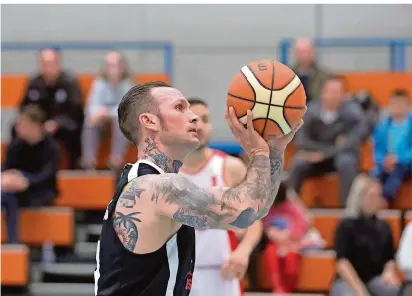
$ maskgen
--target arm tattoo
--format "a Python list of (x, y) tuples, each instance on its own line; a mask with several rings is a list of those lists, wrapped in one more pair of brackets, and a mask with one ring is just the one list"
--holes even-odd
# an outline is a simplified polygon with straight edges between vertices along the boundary
[(262, 210), (258, 215), (258, 219), (260, 219), (267, 215), (276, 197), (281, 181), (281, 175), (283, 168), (283, 164), (284, 160), (283, 157), (283, 153), (275, 148), (270, 147), (270, 163), (271, 181), (270, 192), (269, 197), (267, 203)]
[(133, 212), (129, 214), (124, 214), (120, 212), (116, 212), (113, 218), (113, 225), (116, 232), (120, 240), (127, 250), (133, 252), (138, 238), (138, 232), (136, 222), (141, 222), (141, 220), (133, 216), (140, 214), (140, 212)]
[(141, 194), (146, 190), (138, 186), (137, 185), (137, 179), (134, 179), (125, 186), (119, 198), (118, 202), (120, 207), (125, 208), (133, 208), (133, 207), (136, 203), (136, 198), (140, 198)]
[(272, 183), (271, 178), (272, 171), (275, 182), (279, 181), (276, 175), (280, 175), (280, 171), (281, 163), (277, 163), (275, 158), (273, 158), (273, 169), (269, 157), (265, 156), (257, 156), (253, 158), (245, 179), (242, 183), (235, 187), (219, 192), (213, 193), (207, 190), (199, 188), (193, 183), (181, 175), (169, 174), (160, 175), (154, 184), (152, 191), (152, 201), (157, 202), (162, 200), (170, 204), (174, 204), (179, 206), (178, 210), (171, 216), (174, 220), (196, 228), (213, 228), (231, 225), (240, 228), (246, 228), (253, 224), (256, 220), (274, 200), (271, 196)]

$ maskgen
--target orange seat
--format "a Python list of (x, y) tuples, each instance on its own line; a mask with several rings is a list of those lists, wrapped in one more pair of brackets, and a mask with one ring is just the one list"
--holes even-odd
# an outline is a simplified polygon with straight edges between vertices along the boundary
[(356, 73), (345, 73), (341, 74), (345, 77), (345, 86), (347, 91), (352, 93), (363, 90), (368, 90), (376, 101), (379, 106), (384, 106), (388, 104), (390, 96), (393, 90), (401, 88), (401, 89), (405, 89), (410, 93), (412, 93), (412, 72), (358, 72)]
[(29, 250), (27, 246), (23, 245), (1, 245), (1, 286), (18, 286), (23, 287), (28, 284), (29, 272)]
[[(335, 232), (336, 228), (344, 216), (344, 210), (338, 209), (317, 209), (315, 210), (311, 210), (313, 217), (313, 225), (320, 233), (323, 238), (326, 242), (326, 248), (334, 248), (334, 240)], [(393, 239), (395, 247), (398, 246), (401, 234), (401, 211), (397, 210), (384, 210), (379, 213), (379, 217), (384, 220), (388, 223), (392, 231)]]
[[(308, 253), (302, 256), (299, 278), (297, 288), (298, 291), (311, 292), (324, 292), (328, 291), (335, 272), (334, 251), (319, 251), (321, 252)], [(267, 290), (272, 289), (272, 284), (270, 280), (270, 276), (267, 268), (266, 259), (262, 253), (258, 260), (258, 269), (257, 273), (258, 277), (258, 283), (262, 288)]]
[(368, 139), (364, 142), (363, 142), (360, 148), (360, 170), (363, 172), (367, 173), (372, 170), (374, 166), (373, 149), (373, 143), (372, 139)]
[(115, 184), (115, 179), (113, 175), (108, 173), (92, 173), (76, 171), (64, 171), (59, 173), (58, 182), (60, 193), (55, 202), (56, 205), (61, 206), (71, 207), (77, 210), (104, 210), (110, 201), (114, 192)]
[(393, 202), (391, 206), (391, 207), (395, 209), (408, 210), (412, 210), (412, 178), (410, 178), (405, 182), (403, 183), (399, 192)]
[[(41, 246), (44, 242), (49, 241), (58, 246), (72, 246), (74, 241), (74, 214), (73, 210), (69, 208), (49, 207), (44, 207), (40, 208), (25, 208), (21, 209), (19, 219), (20, 242), (32, 246)], [(2, 242), (6, 242), (7, 236), (7, 229), (5, 221), (5, 216), (2, 212), (2, 234), (1, 238)]]
[(313, 207), (334, 208), (340, 208), (339, 185), (340, 184), (338, 176), (336, 174), (332, 173), (320, 177), (308, 178), (304, 181), (301, 189), (300, 194), (302, 200), (306, 207), (313, 208)]

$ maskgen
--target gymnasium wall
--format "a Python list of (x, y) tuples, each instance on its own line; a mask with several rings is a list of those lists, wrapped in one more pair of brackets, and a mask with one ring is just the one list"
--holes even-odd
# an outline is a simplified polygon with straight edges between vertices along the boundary
[[(412, 5), (312, 5), (1, 5), (1, 33), (2, 41), (45, 41), (74, 40), (78, 41), (105, 40), (109, 41), (122, 40), (171, 40), (175, 46), (174, 73), (174, 84), (188, 96), (196, 95), (207, 99), (213, 107), (212, 118), (215, 127), (214, 140), (232, 140), (231, 136), (223, 117), (226, 89), (234, 72), (247, 62), (257, 59), (278, 57), (277, 44), (284, 38), (309, 37), (367, 37), (412, 38)], [(366, 70), (371, 71), (388, 69), (389, 59), (387, 47), (386, 48), (325, 49), (319, 52), (320, 61), (330, 69), (347, 71)], [(63, 55), (66, 67), (76, 72), (97, 72), (104, 52), (68, 52)], [(15, 73), (28, 73), (33, 71), (36, 65), (34, 53), (3, 53), (2, 58), (2, 72)], [(137, 71), (161, 71), (163, 63), (161, 56), (154, 53), (126, 52), (133, 69)], [(2, 110), (2, 139), (8, 136), (8, 123), (13, 116), (13, 111)], [(412, 71), (412, 49), (408, 49), (407, 58), (407, 70)]]

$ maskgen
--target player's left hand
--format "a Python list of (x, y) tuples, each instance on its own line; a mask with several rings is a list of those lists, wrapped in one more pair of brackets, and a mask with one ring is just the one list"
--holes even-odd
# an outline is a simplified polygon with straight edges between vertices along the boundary
[(234, 278), (242, 279), (244, 276), (246, 272), (249, 262), (249, 260), (250, 252), (246, 250), (241, 248), (236, 248), (231, 254), (230, 258), (222, 265), (221, 272), (224, 279), (230, 280)]

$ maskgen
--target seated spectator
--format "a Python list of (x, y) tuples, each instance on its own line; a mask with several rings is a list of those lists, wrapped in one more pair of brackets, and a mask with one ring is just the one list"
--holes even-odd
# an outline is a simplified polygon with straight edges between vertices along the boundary
[(399, 267), (399, 268), (403, 273), (408, 281), (412, 281), (412, 222), (409, 222), (403, 231), (398, 250), (397, 257), (397, 263)]
[(319, 248), (323, 248), (324, 243), (316, 229), (311, 227), (310, 216), (293, 191), (287, 189), (286, 184), (282, 181), (277, 196), (268, 214), (264, 219), (264, 228), (269, 241), (265, 251), (265, 256), (273, 286), (273, 293), (288, 293), (293, 292), (296, 287), (299, 274), (300, 252), (308, 249)]
[(44, 124), (46, 121), (46, 116), (42, 110), (36, 105), (27, 105), (22, 108), (15, 127), (16, 133), (17, 134), (8, 147), (5, 162), (2, 167), (1, 184), (1, 206), (6, 209), (6, 219), (8, 230), (8, 243), (18, 243), (18, 217), (19, 207), (38, 206), (50, 205), (57, 193), (56, 176), (59, 164), (59, 147), (57, 142), (50, 136), (46, 134)]
[(371, 173), (372, 175), (380, 180), (383, 186), (383, 195), (388, 203), (392, 201), (396, 196), (403, 181), (411, 174), (412, 162), (412, 115), (409, 111), (410, 107), (407, 93), (402, 90), (397, 90), (391, 96), (387, 115), (382, 118), (375, 130), (373, 135), (374, 149), (375, 167)]
[(111, 52), (106, 55), (104, 64), (101, 75), (94, 82), (87, 102), (85, 123), (82, 136), (83, 158), (83, 167), (89, 169), (95, 169), (96, 165), (96, 155), (101, 133), (103, 128), (110, 124), (112, 129), (111, 138), (111, 154), (108, 166), (117, 171), (123, 164), (123, 157), (129, 143), (120, 131), (117, 116), (117, 108), (122, 98), (125, 94), (133, 85), (133, 79), (128, 71), (125, 59), (117, 52)]
[(324, 175), (329, 172), (335, 171), (339, 174), (340, 180), (340, 193), (341, 205), (344, 206), (350, 188), (353, 180), (356, 176), (359, 168), (359, 153), (362, 137), (366, 134), (367, 126), (362, 109), (358, 104), (346, 99), (344, 91), (344, 82), (342, 78), (338, 76), (330, 76), (326, 81), (322, 90), (321, 100), (316, 100), (309, 103), (307, 112), (304, 118), (305, 123), (296, 135), (295, 144), (299, 150), (293, 160), (290, 171), (290, 178), (291, 184), (296, 192), (300, 192), (301, 187), (305, 178)]
[(292, 68), (297, 75), (300, 79), (305, 90), (307, 97), (307, 102), (319, 99), (322, 87), (328, 77), (328, 73), (317, 64), (316, 58), (315, 47), (311, 39), (297, 39), (294, 45), (294, 52), (296, 63)]
[(45, 124), (45, 131), (56, 139), (62, 142), (69, 156), (69, 168), (73, 169), (77, 168), (81, 152), (81, 145), (80, 140), (83, 117), (82, 104), (82, 96), (79, 85), (75, 78), (61, 69), (60, 53), (57, 50), (48, 48), (41, 51), (39, 60), (40, 64), (40, 73), (32, 78), (29, 82), (20, 106), (22, 107), (29, 104), (36, 104), (45, 112), (47, 120)]
[(337, 274), (332, 286), (330, 295), (333, 296), (351, 295), (356, 296), (362, 295), (385, 296), (396, 296), (399, 290), (399, 280), (396, 273), (394, 257), (395, 253), (392, 232), (388, 223), (378, 218), (377, 214), (383, 205), (383, 201), (381, 185), (376, 180), (369, 178), (368, 182), (364, 184), (362, 192), (362, 206), (360, 215), (356, 217), (348, 217), (343, 219), (338, 226), (335, 233), (334, 247), (336, 254), (336, 270)]

